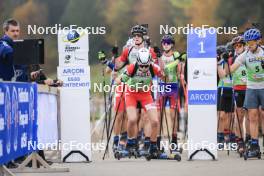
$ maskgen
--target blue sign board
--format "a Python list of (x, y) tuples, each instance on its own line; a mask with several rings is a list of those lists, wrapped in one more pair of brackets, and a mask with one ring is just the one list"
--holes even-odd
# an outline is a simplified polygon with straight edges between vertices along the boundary
[(207, 29), (202, 30), (198, 31), (197, 30), (193, 30), (193, 33), (188, 34), (187, 39), (187, 47), (188, 59), (195, 58), (216, 58), (216, 46), (217, 40), (216, 31), (211, 28), (211, 30)]
[(30, 153), (33, 151), (34, 147), (29, 147), (29, 143), (33, 144), (32, 145), (37, 143), (37, 85), (28, 83), (10, 83), (0, 82), (0, 165), (4, 164), (12, 160)]
[(217, 91), (215, 90), (189, 90), (188, 93), (188, 104), (191, 105), (215, 105), (217, 102)]

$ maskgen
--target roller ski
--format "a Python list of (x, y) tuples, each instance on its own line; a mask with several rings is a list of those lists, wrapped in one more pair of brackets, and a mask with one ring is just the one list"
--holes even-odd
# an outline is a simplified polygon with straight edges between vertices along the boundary
[(126, 148), (126, 150), (128, 153), (128, 158), (130, 159), (132, 157), (138, 158), (138, 146), (136, 140), (137, 139), (134, 139), (130, 140), (132, 139), (128, 140)]
[(150, 153), (145, 156), (147, 161), (149, 161), (153, 159), (168, 160), (174, 160), (181, 161), (181, 156), (177, 153), (173, 153), (169, 155), (163, 152), (161, 152), (156, 148), (158, 147), (151, 147), (149, 151), (149, 152)]
[(129, 153), (126, 149), (124, 145), (119, 145), (119, 146), (115, 152), (114, 151), (114, 155), (115, 159), (121, 160), (119, 159), (123, 158), (127, 158), (129, 155)]
[(150, 146), (143, 146), (142, 148), (138, 149), (138, 157), (144, 157), (148, 155), (149, 147)]
[(147, 155), (146, 156), (146, 160), (149, 161), (152, 159), (163, 160), (172, 160), (181, 161), (181, 155), (178, 153), (170, 153), (172, 154), (163, 153), (157, 152), (159, 153), (154, 153)]
[(244, 155), (244, 160), (251, 159), (249, 158), (254, 158), (261, 159), (261, 155), (260, 148), (257, 142), (253, 141), (251, 141), (251, 143), (249, 147), (245, 150)]

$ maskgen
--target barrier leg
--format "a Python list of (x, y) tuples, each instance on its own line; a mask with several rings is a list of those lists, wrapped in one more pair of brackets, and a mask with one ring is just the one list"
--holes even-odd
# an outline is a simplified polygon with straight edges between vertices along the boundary
[(2, 165), (1, 167), (0, 165), (0, 176), (14, 176), (16, 175), (12, 173), (6, 166)]
[[(54, 168), (50, 166), (47, 162), (40, 157), (38, 153), (35, 152), (31, 154), (26, 158), (26, 160), (21, 163), (18, 168), (14, 169), (9, 169), (14, 173), (44, 173), (61, 172), (69, 172), (69, 168)], [(31, 168), (27, 167), (26, 166), (31, 162), (32, 162), (32, 166)], [(38, 162), (40, 166), (38, 168)]]

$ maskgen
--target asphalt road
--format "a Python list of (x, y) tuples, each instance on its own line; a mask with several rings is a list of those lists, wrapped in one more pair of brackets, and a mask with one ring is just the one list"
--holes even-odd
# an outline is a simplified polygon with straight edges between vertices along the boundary
[(70, 172), (64, 173), (53, 173), (55, 174), (47, 173), (21, 174), (16, 174), (19, 176), (84, 176), (135, 176), (143, 175), (146, 176), (173, 176), (177, 175), (182, 176), (229, 176), (233, 175), (242, 176), (264, 176), (264, 159), (258, 160), (259, 159), (254, 159), (246, 161), (245, 162), (243, 158), (239, 158), (238, 154), (232, 151), (228, 157), (227, 152), (218, 152), (219, 158), (217, 161), (187, 161), (187, 157), (186, 153), (182, 153), (182, 161), (178, 162), (179, 161), (157, 160), (147, 161), (144, 159), (121, 159), (120, 161), (116, 160), (112, 157), (107, 158), (103, 162), (102, 157), (102, 153), (93, 153), (93, 162), (89, 163), (77, 163), (55, 164), (51, 165), (54, 167), (68, 167), (70, 170)]

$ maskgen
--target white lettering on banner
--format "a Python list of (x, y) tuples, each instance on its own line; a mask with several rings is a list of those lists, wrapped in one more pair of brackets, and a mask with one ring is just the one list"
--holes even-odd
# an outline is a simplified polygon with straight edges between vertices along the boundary
[(25, 90), (27, 89), (19, 88), (18, 87), (19, 97), (19, 102), (21, 103), (25, 103), (29, 101), (29, 96), (27, 95), (29, 95), (28, 91)]
[(0, 131), (3, 131), (4, 129), (4, 118), (0, 118)]
[(4, 156), (3, 155), (3, 140), (0, 140), (0, 157)]
[(27, 133), (22, 133), (21, 138), (21, 148), (25, 148), (27, 145)]
[[(3, 105), (4, 103), (4, 93), (2, 92), (0, 92), (0, 105)], [(1, 91), (1, 90), (0, 89), (0, 91)]]
[(199, 100), (203, 101), (210, 100), (215, 100), (216, 99), (216, 95), (214, 94), (191, 94), (191, 100), (197, 100), (195, 101)]
[(85, 70), (81, 68), (76, 68), (78, 69), (72, 68), (68, 68), (63, 70), (63, 75), (73, 75), (77, 74), (82, 75), (80, 74), (85, 74)]
[(19, 120), (20, 118), (19, 123), (22, 127), (23, 126), (28, 124), (28, 117), (29, 119), (28, 114), (27, 112), (24, 114), (21, 113), (21, 111), (19, 111)]

